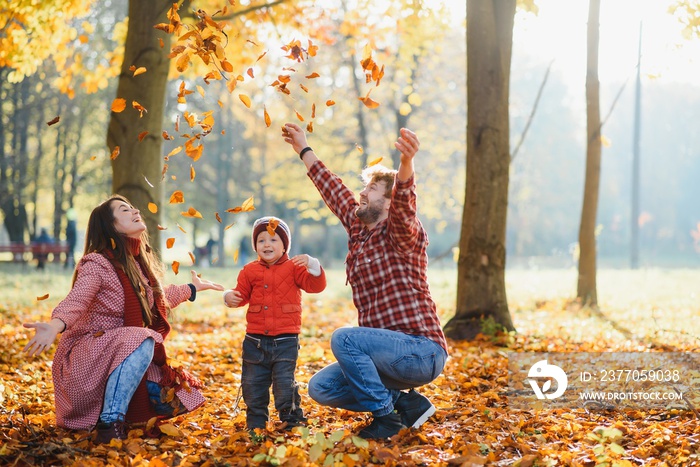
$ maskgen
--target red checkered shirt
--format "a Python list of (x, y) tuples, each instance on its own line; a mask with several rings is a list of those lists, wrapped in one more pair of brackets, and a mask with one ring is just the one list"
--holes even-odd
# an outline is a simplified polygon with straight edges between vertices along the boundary
[(339, 218), (349, 235), (346, 269), (347, 279), (352, 289), (354, 303), (358, 310), (358, 322), (360, 326), (393, 330), (412, 335), (424, 336), (438, 343), (447, 351), (447, 344), (436, 311), (436, 306), (431, 296), (427, 279), (428, 256), (426, 250), (429, 242), (427, 234), (416, 214), (415, 177), (405, 181), (395, 180), (388, 218), (377, 224), (371, 231), (356, 217), (355, 212), (359, 204), (353, 192), (344, 185), (341, 179), (330, 171), (320, 160), (313, 164), (308, 173), (330, 210)]

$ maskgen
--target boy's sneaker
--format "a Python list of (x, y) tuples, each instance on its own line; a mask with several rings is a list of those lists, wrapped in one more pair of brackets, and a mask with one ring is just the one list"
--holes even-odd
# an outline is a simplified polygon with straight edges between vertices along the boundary
[(366, 439), (387, 439), (399, 433), (399, 432), (404, 426), (401, 422), (401, 417), (397, 412), (392, 412), (384, 416), (375, 417), (370, 424), (361, 430), (358, 434), (359, 437)]
[(400, 414), (402, 423), (407, 427), (418, 428), (430, 418), (436, 411), (436, 409), (429, 399), (412, 389), (406, 393), (402, 392), (395, 403), (395, 410)]

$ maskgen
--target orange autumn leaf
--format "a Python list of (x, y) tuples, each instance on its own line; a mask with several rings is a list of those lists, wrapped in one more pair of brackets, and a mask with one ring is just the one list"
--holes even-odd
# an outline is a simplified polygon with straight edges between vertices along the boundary
[(311, 119), (315, 119), (316, 115), (316, 103), (312, 104)]
[(356, 142), (355, 146), (357, 150), (361, 153), (365, 152), (364, 151), (363, 147), (359, 145)]
[(335, 105), (335, 101), (331, 100), (327, 100), (326, 102), (326, 106), (331, 106)]
[(120, 148), (119, 146), (115, 146), (111, 153), (110, 158), (112, 160), (114, 160), (119, 156), (120, 152)]
[(271, 125), (271, 119), (265, 107), (264, 108), (264, 118), (266, 126), (266, 127), (270, 127)]
[(157, 226), (158, 230), (167, 230), (167, 227), (161, 226), (159, 223)]
[(49, 294), (48, 293), (46, 294), (41, 296), (37, 296), (36, 299), (37, 301), (41, 301), (46, 299), (49, 298)]
[(57, 116), (48, 122), (47, 123), (48, 126), (51, 126), (59, 122), (60, 118), (60, 116)]
[(275, 231), (278, 225), (279, 225), (279, 221), (276, 219), (271, 219), (268, 224), (266, 228), (267, 231), (270, 236), (274, 236), (275, 235)]
[(169, 202), (171, 204), (177, 204), (184, 203), (185, 201), (183, 192), (179, 190), (176, 190), (171, 194)]
[(229, 229), (234, 225), (235, 225), (235, 221), (234, 223), (232, 223), (228, 225), (224, 228), (224, 232), (225, 231)]
[(301, 84), (299, 84), (301, 88), (304, 92), (308, 93), (309, 91), (307, 87), (300, 83)]
[(296, 117), (302, 122), (304, 121), (304, 119), (302, 115), (297, 111), (295, 110)]
[(193, 265), (196, 263), (196, 259), (193, 253), (192, 252), (188, 252), (188, 254), (190, 258)]
[(172, 248), (176, 240), (176, 239), (172, 237), (167, 239), (166, 240), (166, 248), (168, 249)]
[(359, 97), (358, 99), (362, 101), (365, 106), (370, 109), (374, 109), (379, 107), (380, 105), (379, 103), (370, 98), (368, 93), (368, 95), (364, 97)]
[(239, 94), (239, 98), (247, 108), (250, 108), (251, 106), (251, 101), (249, 97), (247, 95), (243, 94)]
[(183, 227), (176, 223), (176, 224), (180, 231), (181, 231), (186, 234), (187, 233)]
[(117, 113), (119, 113), (125, 110), (126, 106), (126, 100), (122, 98), (115, 98), (112, 103), (111, 107), (111, 111)]
[(233, 256), (234, 264), (237, 264), (238, 262), (239, 254), (239, 250), (240, 249), (236, 248), (233, 253)]
[(133, 75), (134, 77), (144, 73), (146, 73), (147, 70), (146, 67), (138, 67), (133, 70)]
[(180, 264), (178, 261), (173, 261), (171, 266), (174, 273), (176, 276), (179, 272), (179, 268)]
[(255, 197), (251, 196), (243, 202), (242, 206), (243, 212), (247, 212), (251, 211), (255, 209), (254, 204), (254, 198)]
[(166, 160), (170, 158), (172, 156), (181, 152), (183, 148), (182, 146), (178, 146), (169, 152), (167, 156), (165, 156), (165, 158)]
[(140, 142), (147, 136), (149, 132), (147, 131), (142, 131), (144, 132), (139, 133), (138, 137), (138, 141)]
[(218, 212), (215, 212), (215, 216), (216, 220), (220, 223), (222, 223), (222, 220)]
[(136, 101), (132, 101), (132, 107), (137, 110), (139, 111), (140, 117), (141, 118), (142, 118), (144, 113), (147, 113), (147, 109), (140, 104)]
[(201, 214), (194, 207), (190, 207), (187, 212), (181, 212), (182, 217), (193, 218), (203, 218)]
[(250, 78), (255, 78), (254, 73), (254, 71), (252, 67), (249, 67), (247, 71), (248, 76), (252, 77)]
[(309, 75), (305, 76), (305, 78), (310, 79), (312, 79), (320, 77), (320, 75), (316, 72), (314, 72)]
[(148, 209), (151, 213), (155, 213), (154, 214), (158, 212), (158, 207), (155, 203), (149, 202), (148, 205)]
[(196, 173), (194, 168), (191, 164), (190, 166), (190, 181), (194, 181), (195, 177), (196, 177)]
[(380, 163), (383, 159), (384, 158), (380, 156), (380, 157), (374, 159), (368, 163), (368, 167), (371, 167)]
[(306, 128), (308, 133), (313, 133), (313, 122), (309, 122)]

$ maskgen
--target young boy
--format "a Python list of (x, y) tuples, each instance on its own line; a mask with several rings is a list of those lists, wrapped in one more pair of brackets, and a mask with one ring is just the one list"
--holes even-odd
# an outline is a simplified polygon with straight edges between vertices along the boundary
[(246, 336), (243, 343), (242, 388), (243, 398), (247, 407), (246, 418), (248, 430), (264, 429), (269, 418), (268, 407), (270, 398), (269, 389), (271, 384), (274, 397), (274, 402), (281, 421), (286, 423), (285, 430), (307, 424), (300, 405), (301, 400), (295, 378), (295, 372), (299, 346), (299, 335), (301, 328), (301, 290), (311, 293), (319, 293), (327, 287), (325, 273), (317, 259), (304, 254), (289, 258), (288, 254), (291, 243), (291, 237), (288, 225), (279, 218), (268, 216), (255, 221), (252, 234), (252, 245), (259, 258), (244, 266), (238, 276), (236, 288), (223, 292), (226, 306), (233, 308), (248, 304)]

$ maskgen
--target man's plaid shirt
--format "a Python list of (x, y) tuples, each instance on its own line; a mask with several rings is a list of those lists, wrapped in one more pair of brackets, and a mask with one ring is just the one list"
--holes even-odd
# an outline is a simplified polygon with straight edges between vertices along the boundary
[(428, 258), (427, 254), (428, 236), (416, 214), (415, 177), (403, 182), (395, 179), (388, 218), (377, 224), (373, 230), (369, 231), (354, 213), (359, 205), (352, 191), (345, 186), (340, 178), (331, 172), (320, 160), (312, 165), (308, 173), (327, 205), (343, 224), (349, 235), (346, 269), (347, 279), (352, 288), (354, 303), (358, 310), (358, 321), (360, 326), (393, 330), (412, 335), (424, 336), (438, 343), (447, 351), (447, 344), (436, 311), (436, 306), (430, 294), (427, 278)]

